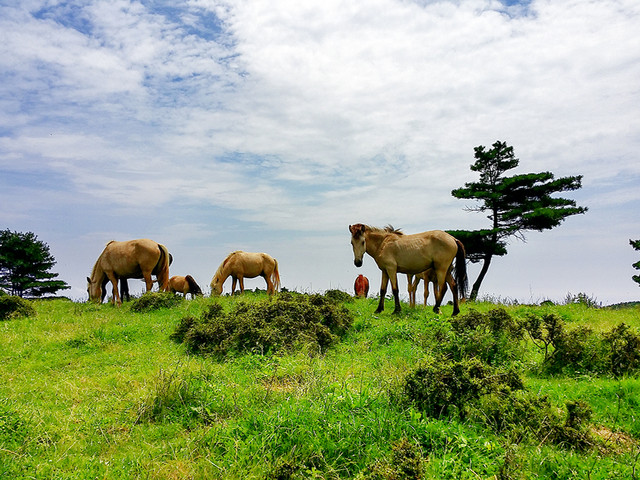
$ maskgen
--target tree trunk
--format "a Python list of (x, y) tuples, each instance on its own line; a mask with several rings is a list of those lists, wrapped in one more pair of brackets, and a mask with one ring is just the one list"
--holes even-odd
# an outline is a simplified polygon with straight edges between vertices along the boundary
[(492, 255), (488, 255), (484, 257), (483, 265), (480, 272), (477, 278), (472, 287), (472, 289), (469, 297), (471, 301), (475, 301), (477, 297), (481, 284), (489, 268), (492, 259)]

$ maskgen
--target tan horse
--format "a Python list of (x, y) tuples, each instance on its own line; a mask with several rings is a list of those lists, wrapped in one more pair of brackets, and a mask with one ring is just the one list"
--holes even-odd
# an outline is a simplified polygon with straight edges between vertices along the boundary
[(202, 295), (202, 292), (199, 286), (191, 275), (185, 276), (172, 276), (169, 280), (169, 290), (173, 293), (181, 292), (186, 299), (186, 294), (190, 293), (192, 300), (195, 295)]
[(362, 265), (365, 252), (373, 257), (382, 272), (380, 299), (376, 314), (384, 310), (384, 300), (388, 284), (390, 279), (395, 302), (394, 314), (401, 311), (397, 278), (397, 273), (402, 273), (416, 275), (433, 268), (437, 282), (436, 301), (433, 312), (439, 313), (444, 291), (444, 283), (452, 272), (453, 260), (456, 259), (455, 279), (450, 285), (454, 299), (453, 315), (459, 314), (458, 293), (458, 285), (461, 290), (461, 296), (464, 297), (466, 286), (466, 271), (464, 247), (461, 242), (445, 232), (437, 230), (410, 235), (406, 235), (390, 226), (382, 229), (361, 224), (349, 225), (354, 256), (354, 263), (358, 268)]
[(91, 275), (88, 279), (88, 291), (90, 301), (102, 302), (102, 291), (106, 278), (113, 284), (113, 303), (122, 304), (118, 289), (118, 279), (125, 278), (144, 278), (146, 285), (146, 291), (150, 291), (154, 283), (150, 275), (155, 275), (161, 291), (167, 291), (168, 289), (170, 255), (166, 247), (152, 240), (146, 239), (140, 239), (120, 242), (116, 241), (109, 242), (94, 265)]
[[(426, 307), (429, 294), (429, 283), (432, 283), (434, 287), (434, 294), (437, 298), (438, 292), (437, 276), (432, 268), (420, 274), (416, 275), (414, 279), (412, 274), (407, 274), (409, 299), (411, 307), (415, 307), (416, 301), (416, 292), (420, 282), (422, 279), (424, 282), (424, 304)], [(448, 273), (446, 282), (450, 284), (454, 281), (450, 273)], [(446, 283), (443, 287), (445, 294), (446, 292), (447, 286)]]
[(237, 281), (239, 281), (240, 289), (241, 293), (244, 292), (244, 278), (254, 278), (261, 275), (265, 280), (267, 284), (267, 292), (272, 295), (280, 286), (280, 280), (277, 261), (272, 257), (265, 253), (256, 253), (236, 251), (229, 254), (220, 265), (215, 273), (210, 285), (213, 296), (222, 294), (223, 285), (226, 279), (231, 275), (233, 280), (231, 293), (234, 293)]

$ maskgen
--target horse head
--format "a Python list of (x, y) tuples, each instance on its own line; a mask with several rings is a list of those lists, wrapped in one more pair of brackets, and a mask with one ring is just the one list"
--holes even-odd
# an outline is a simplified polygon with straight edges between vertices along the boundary
[(89, 301), (99, 303), (102, 299), (102, 286), (100, 281), (93, 281), (87, 276), (88, 285), (87, 283), (87, 290), (89, 297)]
[(211, 289), (211, 295), (221, 295), (223, 286), (223, 283), (218, 275), (215, 275), (212, 280), (210, 285)]
[(354, 263), (356, 267), (361, 267), (363, 263), (363, 256), (366, 251), (365, 230), (365, 225), (361, 224), (356, 224), (351, 226), (350, 224), (349, 229), (351, 233), (351, 242), (354, 254)]

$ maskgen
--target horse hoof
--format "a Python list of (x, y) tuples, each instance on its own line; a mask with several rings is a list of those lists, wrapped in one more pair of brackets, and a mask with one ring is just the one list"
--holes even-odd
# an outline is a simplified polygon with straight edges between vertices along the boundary
[(384, 310), (380, 309), (377, 309), (373, 312), (376, 314), (378, 314), (382, 312)]
[(394, 309), (393, 314), (396, 315), (401, 313), (401, 309)]

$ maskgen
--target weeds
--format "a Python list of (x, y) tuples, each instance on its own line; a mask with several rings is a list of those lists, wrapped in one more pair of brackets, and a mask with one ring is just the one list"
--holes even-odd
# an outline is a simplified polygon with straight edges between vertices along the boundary
[(146, 292), (140, 297), (132, 301), (131, 306), (131, 310), (138, 313), (151, 311), (164, 308), (172, 308), (182, 303), (184, 297), (168, 292)]
[(276, 298), (250, 303), (237, 303), (231, 312), (226, 313), (220, 304), (212, 303), (200, 318), (189, 316), (182, 319), (172, 336), (174, 340), (185, 343), (190, 352), (197, 353), (210, 354), (221, 357), (233, 352), (238, 353), (251, 352), (261, 354), (273, 353), (301, 348), (311, 353), (322, 353), (350, 328), (354, 319), (347, 309), (321, 295), (304, 295), (280, 294)]
[(0, 320), (8, 320), (13, 318), (28, 317), (32, 317), (36, 315), (36, 312), (30, 302), (18, 296), (13, 296), (5, 294), (0, 289)]

